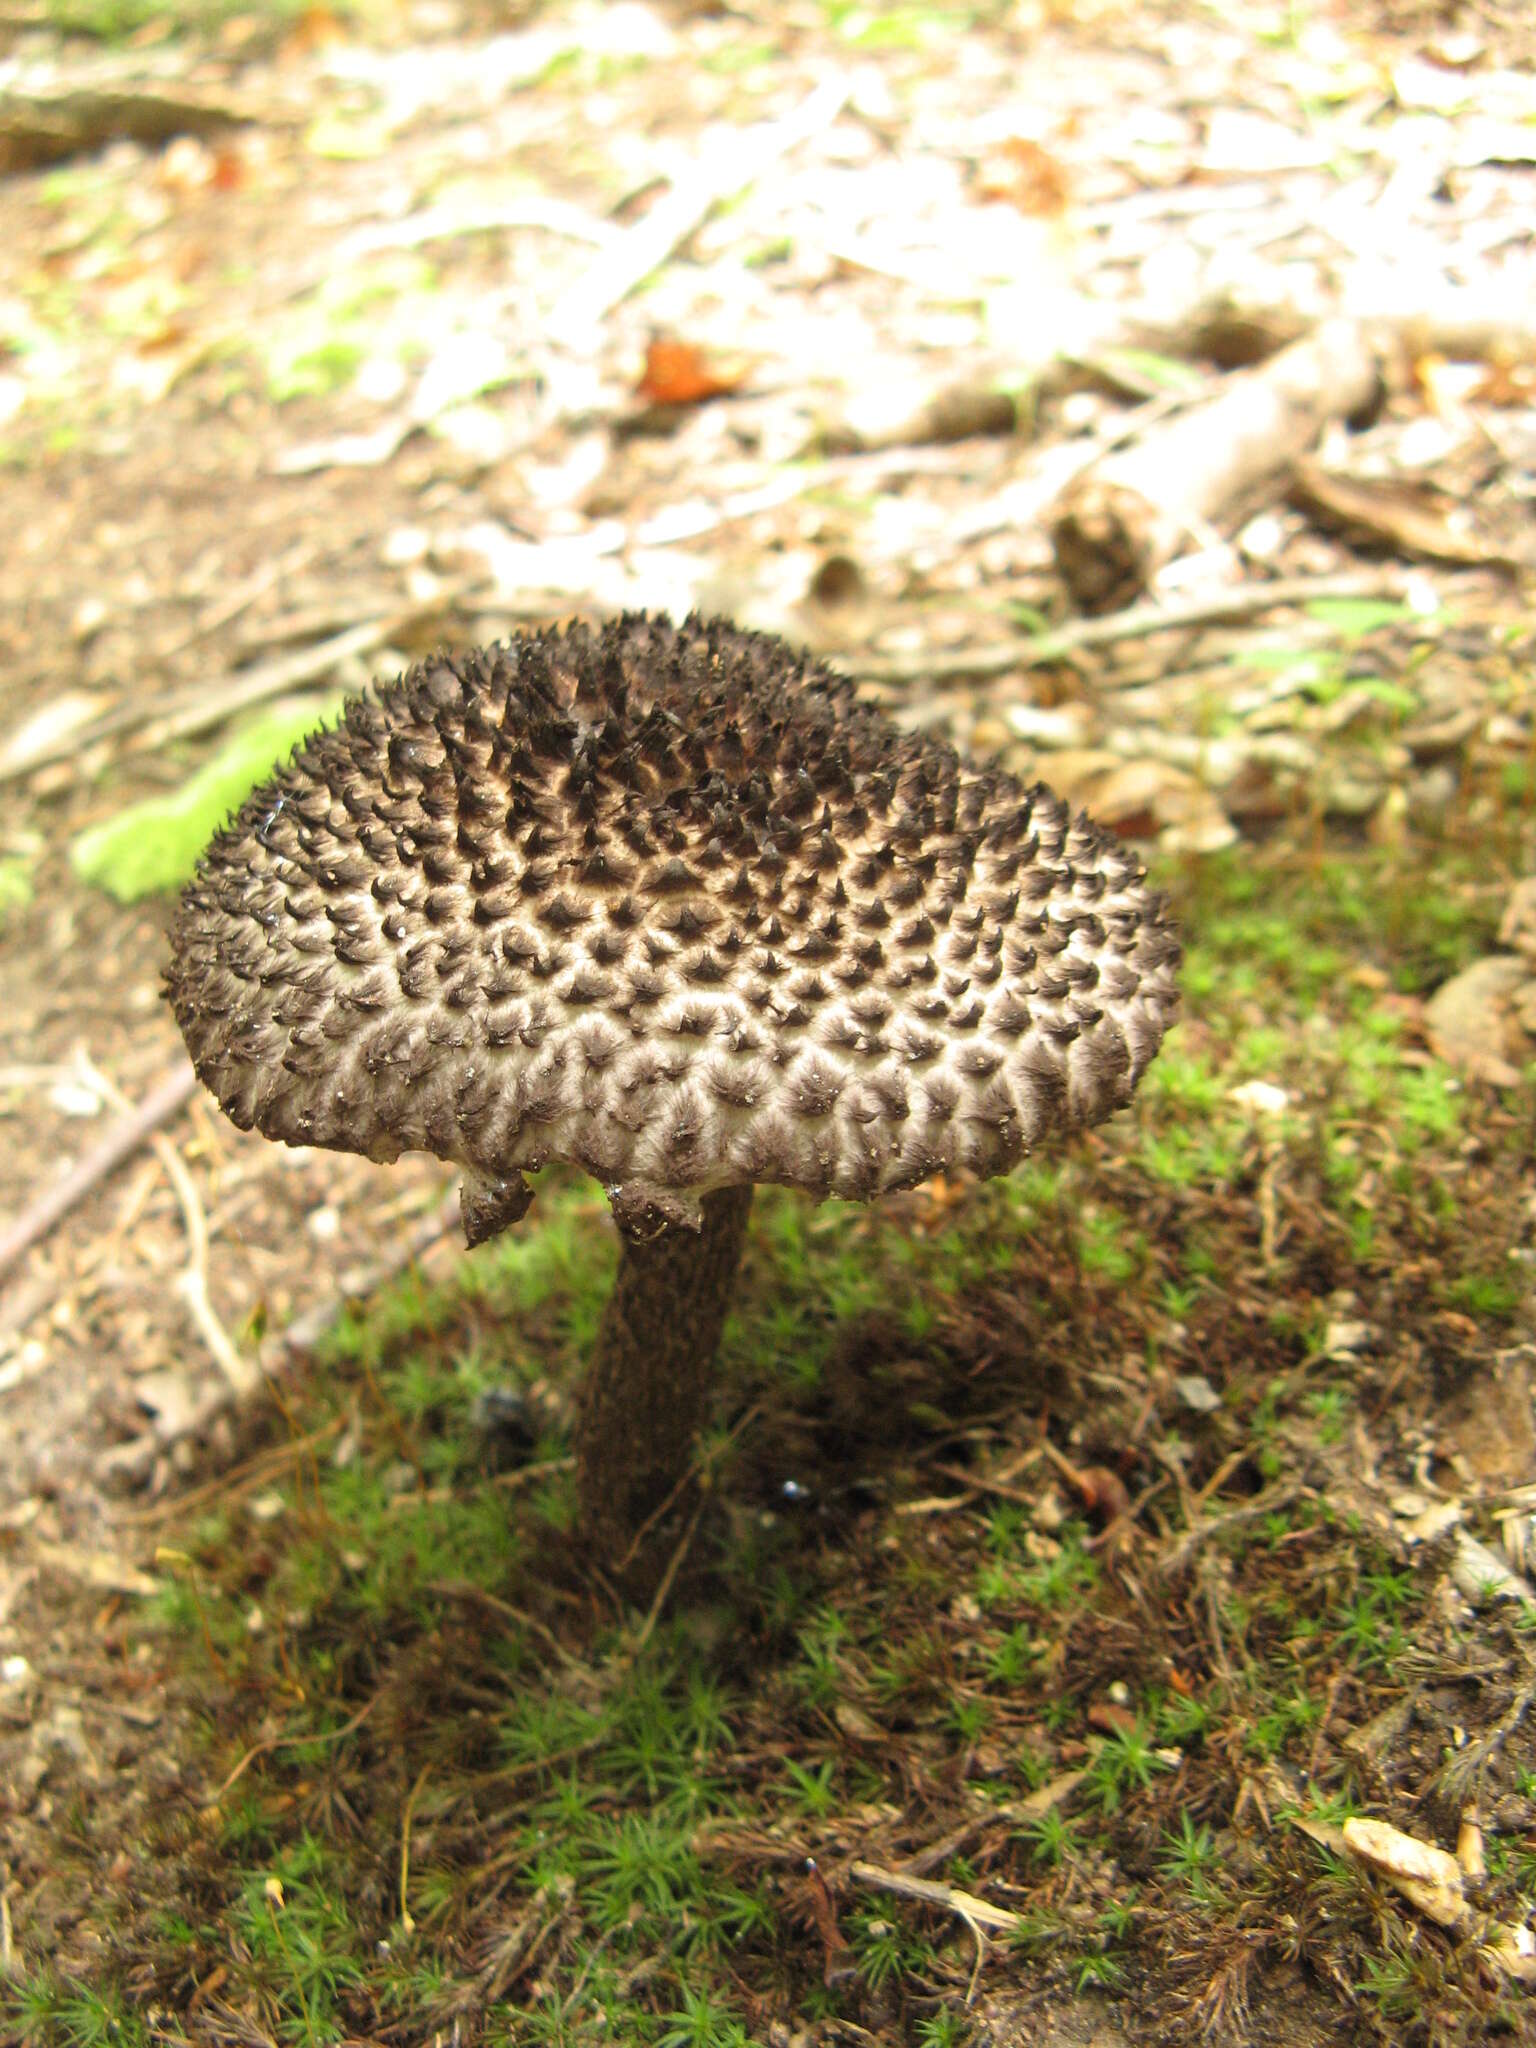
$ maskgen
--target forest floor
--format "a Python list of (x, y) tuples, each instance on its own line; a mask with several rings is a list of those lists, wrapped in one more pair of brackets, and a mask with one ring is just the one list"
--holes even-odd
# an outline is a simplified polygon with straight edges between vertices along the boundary
[[(721, 612), (813, 645), (897, 716), (1050, 782), (1140, 845), (1185, 934), (1185, 1014), (1124, 1117), (988, 1187), (933, 1184), (869, 1210), (759, 1194), (712, 1427), (666, 1528), (659, 1595), (637, 1609), (570, 1539), (569, 1406), (617, 1254), (601, 1192), (552, 1171), (523, 1225), (467, 1258), (444, 1224), (445, 1170), (270, 1148), (193, 1096), (0, 1270), (0, 2043), (918, 2045), (922, 2048), (1536, 2041), (1529, 1928), (1536, 1919), (1536, 1046), (1527, 896), (1536, 850), (1536, 717), (1528, 528), (1536, 455), (1536, 295), (1529, 246), (1536, 35), (1522, 7), (1130, 7), (576, 6), (163, 13), (136, 0), (50, 0), (0, 16), (0, 662), (0, 1212), (18, 1219), (181, 1062), (160, 989), (168, 893), (230, 794), (346, 691), (439, 645), (622, 606)], [(1044, 517), (1074, 468), (1202, 399), (1326, 314), (1390, 301), (1400, 355), (1368, 417), (1329, 427), (1322, 453), (1370, 482), (1345, 521), (1292, 473), (1159, 571), (1151, 595), (1204, 616), (1076, 633)], [(1345, 1829), (1365, 1816), (1461, 1859), (1413, 1897), (1366, 1864)]]

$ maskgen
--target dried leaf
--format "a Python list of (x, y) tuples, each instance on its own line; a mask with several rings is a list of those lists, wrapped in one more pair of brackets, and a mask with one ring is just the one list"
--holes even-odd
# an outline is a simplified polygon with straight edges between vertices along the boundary
[(1010, 136), (977, 167), (976, 184), (981, 199), (1007, 201), (1032, 217), (1056, 217), (1064, 211), (1069, 197), (1069, 177), (1061, 161), (1036, 140), (1022, 136)]
[(712, 367), (701, 350), (686, 341), (665, 337), (655, 337), (647, 348), (644, 371), (636, 387), (637, 395), (652, 405), (691, 405), (733, 391), (741, 385), (748, 371), (744, 363), (725, 368)]
[(1340, 476), (1305, 456), (1293, 462), (1293, 494), (1309, 507), (1348, 529), (1363, 532), (1373, 540), (1387, 544), (1395, 554), (1462, 563), (1504, 563), (1511, 559), (1507, 552), (1457, 523), (1467, 519), (1466, 509), (1452, 502), (1441, 503), (1422, 489), (1398, 482)]
[(1463, 1873), (1455, 1857), (1435, 1846), (1405, 1834), (1386, 1823), (1354, 1816), (1343, 1822), (1343, 1845), (1402, 1893), (1418, 1909), (1441, 1926), (1455, 1927), (1468, 1917), (1471, 1909), (1463, 1893)]

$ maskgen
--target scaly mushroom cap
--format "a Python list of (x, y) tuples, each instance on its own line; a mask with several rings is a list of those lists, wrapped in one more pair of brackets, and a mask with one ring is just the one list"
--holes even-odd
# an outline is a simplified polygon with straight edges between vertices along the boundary
[(565, 1159), (607, 1183), (623, 1220), (685, 1216), (706, 1190), (761, 1181), (862, 1200), (948, 1170), (1002, 1173), (1047, 1134), (1093, 1123), (1127, 1102), (1176, 1010), (1177, 942), (1134, 857), (1043, 788), (964, 763), (947, 744), (901, 733), (824, 668), (775, 639), (692, 618), (680, 627), (641, 615), (433, 659), (348, 706), (338, 726), (311, 737), (214, 839), (176, 914), (167, 989), (198, 1073), (239, 1127), (385, 1160), (418, 1148), (462, 1165), (472, 1242), (526, 1207), (521, 1171)]

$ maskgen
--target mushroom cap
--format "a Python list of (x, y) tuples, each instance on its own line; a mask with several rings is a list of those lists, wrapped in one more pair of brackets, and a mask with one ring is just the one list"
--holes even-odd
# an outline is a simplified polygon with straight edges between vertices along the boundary
[(1135, 856), (1045, 789), (966, 762), (934, 737), (903, 734), (824, 667), (778, 640), (718, 622), (628, 615), (596, 631), (581, 625), (430, 660), (348, 704), (337, 726), (310, 737), (213, 840), (175, 914), (167, 990), (199, 1076), (241, 1129), (386, 1160), (416, 1148), (462, 1165), (472, 1242), (527, 1206), (521, 1172), (564, 1159), (606, 1182), (622, 1220), (687, 1214), (707, 1190), (762, 1181), (863, 1200), (948, 1170), (1003, 1173), (1048, 1134), (1092, 1124), (1126, 1103), (1176, 1011), (1177, 939)]

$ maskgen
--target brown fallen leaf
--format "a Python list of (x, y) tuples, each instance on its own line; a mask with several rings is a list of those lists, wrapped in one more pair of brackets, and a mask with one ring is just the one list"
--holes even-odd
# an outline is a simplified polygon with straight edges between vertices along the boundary
[(1070, 194), (1067, 172), (1057, 157), (1035, 140), (1021, 136), (1009, 136), (976, 167), (977, 194), (984, 200), (1006, 200), (1030, 216), (1055, 217), (1064, 211)]
[(1292, 460), (1292, 495), (1309, 509), (1388, 546), (1394, 553), (1452, 562), (1515, 566), (1514, 559), (1504, 548), (1452, 523), (1459, 506), (1427, 490), (1395, 481), (1347, 477), (1328, 470), (1307, 456)]
[(824, 1982), (829, 1988), (855, 1975), (853, 1967), (845, 1959), (851, 1946), (838, 1925), (835, 1905), (825, 1879), (813, 1858), (806, 1861), (806, 1888), (809, 1910), (824, 1948)]
[(666, 337), (654, 337), (648, 346), (643, 373), (636, 387), (637, 395), (652, 405), (692, 405), (738, 389), (747, 375), (745, 362), (725, 368), (712, 366), (701, 350), (687, 341)]
[(1463, 1892), (1464, 1876), (1456, 1858), (1436, 1846), (1407, 1835), (1386, 1823), (1357, 1816), (1344, 1821), (1342, 1834), (1345, 1847), (1403, 1894), (1416, 1908), (1441, 1926), (1455, 1927), (1470, 1916), (1471, 1908)]
[(1089, 1725), (1097, 1731), (1108, 1734), (1123, 1734), (1133, 1732), (1137, 1725), (1137, 1717), (1130, 1708), (1111, 1701), (1096, 1701), (1089, 1704), (1086, 1717)]

